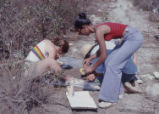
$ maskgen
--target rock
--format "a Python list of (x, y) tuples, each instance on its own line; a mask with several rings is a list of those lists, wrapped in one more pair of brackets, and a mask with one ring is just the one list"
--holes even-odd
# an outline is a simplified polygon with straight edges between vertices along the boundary
[(139, 79), (136, 81), (138, 84), (142, 84), (143, 82), (143, 81)]
[(73, 43), (69, 43), (69, 46), (73, 46), (75, 44)]
[(98, 9), (98, 12), (102, 12), (102, 10), (100, 9)]
[(17, 77), (13, 76), (13, 80), (15, 80), (15, 78)]
[(155, 79), (153, 78), (155, 77), (149, 74), (144, 74), (146, 75), (140, 75), (141, 78), (146, 78), (151, 80)]
[(155, 35), (154, 37), (155, 37), (158, 42), (159, 40), (159, 35)]
[(153, 72), (155, 79), (159, 79), (159, 72)]

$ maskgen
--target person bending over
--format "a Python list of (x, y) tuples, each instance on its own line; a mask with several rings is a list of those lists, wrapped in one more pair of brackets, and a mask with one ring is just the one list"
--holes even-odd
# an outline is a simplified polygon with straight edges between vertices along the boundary
[[(75, 28), (78, 33), (84, 35), (90, 35), (91, 33), (95, 33), (96, 39), (99, 45), (100, 55), (98, 60), (93, 66), (89, 66), (84, 69), (86, 73), (90, 73), (94, 71), (100, 64), (104, 62), (105, 68), (104, 77), (99, 94), (99, 107), (104, 108), (109, 107), (113, 104), (111, 103), (115, 103), (118, 101), (119, 95), (122, 92), (123, 88), (121, 81), (122, 74), (122, 70), (130, 57), (138, 50), (143, 42), (143, 37), (139, 31), (132, 27), (128, 25), (117, 23), (110, 22), (106, 22), (96, 25), (92, 25), (90, 20), (87, 17), (85, 13), (80, 13), (78, 18), (75, 20), (74, 25)], [(109, 41), (113, 39), (120, 39), (118, 38), (123, 38), (122, 43), (119, 48), (113, 50), (109, 56), (107, 55), (105, 43), (104, 40)], [(82, 62), (84, 63), (82, 64), (87, 64), (92, 60), (98, 56), (95, 54)]]

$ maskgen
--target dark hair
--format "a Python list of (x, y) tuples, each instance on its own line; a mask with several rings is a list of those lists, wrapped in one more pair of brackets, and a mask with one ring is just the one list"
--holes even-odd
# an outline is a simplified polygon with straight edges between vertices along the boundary
[(55, 38), (54, 37), (53, 42), (56, 46), (59, 46), (62, 50), (63, 53), (67, 53), (69, 49), (69, 44), (66, 40), (57, 38)]
[(85, 13), (79, 13), (78, 18), (75, 20), (74, 25), (75, 29), (82, 29), (82, 26), (85, 25), (90, 25), (91, 23), (91, 22), (87, 17)]

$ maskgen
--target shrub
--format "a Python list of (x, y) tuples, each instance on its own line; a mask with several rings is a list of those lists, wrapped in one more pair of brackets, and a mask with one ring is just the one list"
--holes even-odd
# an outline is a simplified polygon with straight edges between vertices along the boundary
[(152, 11), (150, 13), (150, 20), (152, 21), (159, 22), (159, 1), (157, 0), (134, 0), (134, 5), (137, 6), (138, 6), (144, 10), (148, 11)]
[(45, 38), (53, 38), (53, 36), (61, 35), (65, 34), (67, 29), (72, 25), (73, 20), (74, 20), (77, 13), (80, 8), (78, 8), (78, 2), (81, 0), (30, 0), (32, 1), (24, 0), (1, 0), (0, 3), (0, 38), (11, 53), (15, 50), (19, 51), (17, 52), (23, 52), (21, 53), (25, 55), (27, 54), (29, 49), (30, 49), (29, 45), (34, 45), (39, 41)]

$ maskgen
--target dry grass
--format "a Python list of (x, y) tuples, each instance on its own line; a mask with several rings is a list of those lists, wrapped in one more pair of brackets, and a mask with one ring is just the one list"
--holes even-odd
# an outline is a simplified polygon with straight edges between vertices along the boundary
[(154, 22), (159, 22), (159, 0), (134, 0), (134, 5), (137, 6), (138, 6), (144, 10), (148, 11), (152, 11), (150, 13), (150, 20)]
[[(44, 106), (47, 104), (47, 106), (52, 105), (48, 99), (49, 99), (49, 97), (53, 95), (55, 91), (53, 91), (54, 83), (58, 81), (56, 80), (61, 80), (57, 77), (64, 77), (62, 76), (57, 76), (52, 73), (47, 73), (40, 76), (24, 77), (24, 75), (23, 75), (25, 70), (23, 65), (24, 65), (23, 61), (15, 62), (14, 62), (10, 60), (4, 62), (7, 64), (1, 64), (0, 69), (0, 113), (3, 114), (7, 114), (5, 113), (12, 114), (28, 114), (34, 109), (38, 107), (40, 112), (41, 111), (47, 112), (47, 108), (46, 110)], [(34, 114), (39, 114), (36, 112), (34, 112)], [(52, 103), (54, 101), (53, 99)]]
[(151, 10), (152, 12), (153, 9), (157, 9), (159, 12), (159, 1), (157, 0), (134, 0), (134, 5), (135, 5), (139, 6), (145, 10)]
[(35, 44), (39, 41), (45, 38), (52, 38), (57, 36), (61, 36), (66, 33), (66, 30), (71, 27), (76, 16), (79, 11), (80, 10), (79, 5), (80, 0), (30, 0), (32, 1), (24, 0), (1, 0), (0, 3), (0, 39), (10, 52), (15, 52), (15, 50), (19, 52), (20, 52), (26, 56), (26, 55), (31, 47), (30, 46)]
[(50, 39), (55, 37), (64, 35), (71, 26), (73, 26), (73, 22), (78, 13), (83, 7), (84, 9), (83, 3), (88, 0), (30, 0), (32, 1), (24, 0), (0, 0), (0, 114), (28, 114), (34, 107), (39, 107), (39, 111), (42, 110), (46, 110), (41, 106), (48, 103), (47, 99), (50, 95), (50, 91), (47, 86), (48, 84), (43, 81), (48, 79), (55, 81), (57, 80), (54, 75), (50, 76), (43, 75), (38, 77), (33, 77), (29, 79), (24, 78), (23, 74), (25, 70), (23, 64), (24, 66), (24, 59), (30, 49), (38, 42), (46, 38)]

